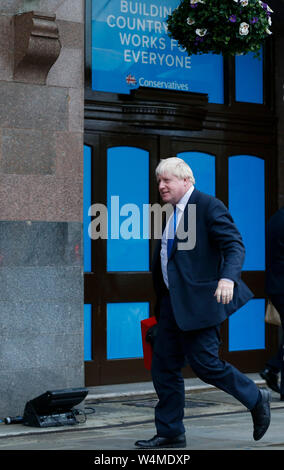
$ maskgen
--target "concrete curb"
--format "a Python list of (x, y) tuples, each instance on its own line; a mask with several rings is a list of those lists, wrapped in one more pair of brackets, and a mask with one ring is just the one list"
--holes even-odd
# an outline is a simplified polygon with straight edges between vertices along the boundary
[[(117, 426), (117, 423), (113, 421), (112, 416), (108, 419), (104, 418), (102, 423), (95, 413), (94, 415), (95, 419), (90, 419), (82, 424), (71, 426), (62, 426), (46, 428), (34, 427), (30, 427), (19, 424), (7, 425), (4, 423), (0, 423), (0, 439), (40, 434), (79, 431)], [(148, 383), (141, 386), (141, 384), (131, 384), (126, 391), (125, 384), (116, 386), (98, 387), (92, 387), (83, 404), (87, 407), (92, 404), (102, 402), (120, 401), (128, 398), (143, 397), (147, 398), (156, 394), (150, 383)], [(185, 392), (188, 393), (216, 390), (214, 386), (200, 382), (196, 379), (190, 379), (186, 385), (185, 383)], [(266, 384), (264, 380), (251, 377), (258, 386)], [(123, 425), (128, 425), (135, 424), (135, 418), (132, 422), (133, 417), (128, 423)], [(111, 392), (112, 387), (116, 389), (115, 391)]]

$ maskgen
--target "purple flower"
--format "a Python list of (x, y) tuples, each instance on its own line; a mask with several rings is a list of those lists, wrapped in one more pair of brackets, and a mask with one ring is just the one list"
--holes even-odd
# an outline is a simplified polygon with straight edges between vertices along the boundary
[(233, 23), (235, 23), (237, 20), (237, 16), (234, 14), (233, 14), (229, 17), (229, 21)]
[(273, 13), (273, 11), (269, 6), (266, 2), (265, 4), (262, 0), (259, 0), (259, 4), (261, 5), (264, 10), (266, 10), (267, 13)]
[(195, 4), (191, 4), (190, 6), (191, 8), (195, 8), (199, 6), (198, 5), (197, 3)]
[(258, 17), (253, 17), (250, 21), (251, 24), (254, 24), (258, 22)]
[(204, 40), (204, 38), (199, 36), (196, 36), (195, 41), (195, 43), (193, 44), (198, 45), (198, 43), (205, 41)]

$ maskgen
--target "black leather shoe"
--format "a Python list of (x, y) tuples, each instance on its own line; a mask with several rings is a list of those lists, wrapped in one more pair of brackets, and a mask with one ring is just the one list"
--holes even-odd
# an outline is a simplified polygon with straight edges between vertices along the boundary
[(278, 383), (278, 374), (274, 372), (270, 369), (269, 368), (265, 368), (264, 370), (260, 372), (260, 376), (266, 381), (267, 386), (277, 393), (280, 393), (280, 389)]
[(186, 447), (186, 441), (185, 434), (181, 434), (173, 438), (161, 437), (157, 435), (156, 435), (152, 438), (148, 440), (140, 440), (136, 442), (135, 441), (135, 446), (142, 448), (147, 448), (151, 449), (151, 448), (155, 449), (160, 448), (181, 448)]
[(253, 434), (254, 440), (260, 440), (263, 436), (267, 430), (270, 424), (271, 417), (270, 408), (270, 391), (263, 389), (260, 390), (261, 396), (261, 400), (251, 411), (254, 426), (254, 430)]

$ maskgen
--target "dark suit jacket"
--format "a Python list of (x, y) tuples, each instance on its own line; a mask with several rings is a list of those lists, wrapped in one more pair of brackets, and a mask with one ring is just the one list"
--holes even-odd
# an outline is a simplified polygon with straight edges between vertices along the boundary
[(268, 295), (284, 295), (284, 207), (280, 208), (270, 219), (267, 226), (266, 241), (266, 290)]
[[(241, 279), (241, 270), (244, 259), (245, 251), (241, 236), (234, 223), (232, 218), (224, 204), (218, 199), (194, 189), (194, 190), (187, 204), (196, 204), (196, 243), (194, 248), (190, 250), (177, 250), (177, 238), (176, 236), (168, 265), (169, 292), (176, 321), (180, 329), (185, 331), (204, 328), (221, 324), (225, 319), (248, 301), (253, 295)], [(160, 257), (161, 241), (158, 242), (153, 258), (152, 266), (153, 282), (158, 299), (157, 308), (165, 286), (162, 275)], [(218, 303), (214, 295), (218, 282), (222, 278), (229, 278), (235, 282), (233, 301), (226, 305)], [(188, 209), (186, 205), (184, 213), (184, 232), (188, 231)]]

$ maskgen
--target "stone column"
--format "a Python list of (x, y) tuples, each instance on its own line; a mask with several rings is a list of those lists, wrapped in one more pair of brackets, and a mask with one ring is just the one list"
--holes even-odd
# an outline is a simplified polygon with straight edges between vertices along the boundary
[(0, 416), (20, 415), (27, 401), (48, 390), (84, 386), (83, 331), (82, 203), (83, 159), (83, 122), (84, 0), (9, 0), (0, 2), (0, 290)]

